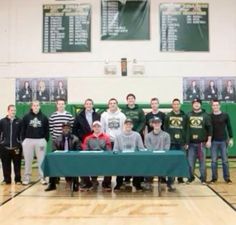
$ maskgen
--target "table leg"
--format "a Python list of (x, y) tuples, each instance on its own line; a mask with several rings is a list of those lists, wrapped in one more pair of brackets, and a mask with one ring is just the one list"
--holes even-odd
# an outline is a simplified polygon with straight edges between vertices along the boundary
[(162, 185), (160, 179), (158, 179), (158, 196), (161, 197), (162, 187)]
[(73, 189), (74, 185), (74, 180), (73, 178), (70, 186), (70, 189), (71, 197), (75, 196), (74, 195), (74, 187)]

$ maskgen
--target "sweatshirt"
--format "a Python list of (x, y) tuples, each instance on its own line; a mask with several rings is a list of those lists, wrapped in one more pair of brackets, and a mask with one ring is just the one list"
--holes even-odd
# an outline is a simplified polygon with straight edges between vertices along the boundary
[(173, 110), (166, 115), (164, 125), (164, 130), (170, 135), (171, 139), (171, 144), (179, 144), (184, 145), (186, 142), (186, 131), (187, 119), (186, 114), (182, 111), (180, 111), (177, 115)]
[(134, 107), (135, 108), (131, 108), (126, 105), (126, 106), (122, 111), (126, 116), (128, 118), (132, 119), (133, 123), (133, 130), (139, 132), (140, 134), (143, 130), (145, 126), (145, 115), (143, 109), (141, 109), (136, 103)]
[(49, 139), (49, 125), (48, 118), (40, 111), (36, 114), (31, 110), (30, 112), (23, 117), (22, 124), (22, 140), (26, 139), (24, 138), (29, 138), (38, 139), (45, 138), (47, 142)]
[(83, 150), (111, 150), (111, 143), (110, 138), (107, 134), (103, 133), (101, 133), (97, 136), (96, 136), (93, 134), (90, 135), (85, 138), (83, 145)]
[(109, 110), (107, 111), (102, 113), (101, 117), (101, 121), (103, 132), (108, 134), (110, 137), (112, 142), (114, 142), (116, 136), (120, 134), (123, 130), (124, 120), (125, 122), (126, 116), (119, 110), (118, 110), (115, 112), (110, 112)]
[(229, 138), (232, 138), (233, 136), (232, 128), (231, 125), (229, 116), (227, 113), (223, 113), (223, 112), (217, 115), (212, 113), (211, 116), (212, 124), (213, 128), (213, 132), (212, 139), (214, 141), (225, 141)]
[(166, 117), (165, 113), (164, 113), (160, 111), (159, 110), (157, 114), (153, 114), (153, 112), (150, 112), (146, 114), (146, 123), (148, 131), (149, 132), (153, 130), (153, 127), (151, 125), (151, 121), (153, 118), (154, 117), (158, 117), (162, 120), (162, 124), (161, 129), (164, 130), (164, 125), (165, 115)]
[(160, 130), (160, 132), (158, 133), (154, 133), (154, 131), (149, 132), (146, 136), (145, 139), (145, 145), (147, 149), (152, 150), (169, 150), (170, 148), (170, 136), (167, 132)]
[(197, 143), (206, 142), (209, 136), (212, 136), (212, 125), (210, 116), (204, 111), (206, 110), (202, 110), (199, 112), (195, 112), (193, 111), (188, 113), (187, 118), (187, 143)]
[(0, 120), (0, 129), (1, 145), (4, 145), (2, 146), (12, 149), (10, 148), (20, 147), (21, 145), (21, 133), (22, 121), (18, 118), (17, 117), (12, 120), (10, 119), (6, 116), (6, 117)]
[(122, 132), (122, 133), (116, 136), (114, 144), (113, 150), (118, 151), (128, 150), (133, 151), (138, 151), (144, 149), (144, 145), (143, 144), (142, 139), (139, 133), (134, 131), (132, 131), (128, 133), (124, 132)]

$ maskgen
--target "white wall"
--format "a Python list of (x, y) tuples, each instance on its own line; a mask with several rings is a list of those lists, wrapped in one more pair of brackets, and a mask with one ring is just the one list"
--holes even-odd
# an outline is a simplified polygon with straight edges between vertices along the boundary
[[(119, 100), (124, 101), (124, 96), (129, 92), (135, 92), (140, 102), (147, 102), (153, 96), (158, 96), (162, 102), (170, 102), (173, 97), (177, 97), (182, 98), (182, 76), (236, 76), (236, 0), (206, 0), (202, 1), (188, 0), (185, 2), (208, 2), (210, 6), (209, 10), (210, 38), (210, 52), (200, 53), (162, 53), (159, 49), (159, 4), (162, 2), (170, 2), (175, 0), (151, 0), (151, 41), (100, 41), (100, 0), (79, 0), (64, 1), (68, 3), (90, 2), (92, 6), (92, 51), (89, 53), (68, 53), (48, 54), (42, 53), (42, 5), (49, 3), (63, 3), (63, 1), (49, 0), (0, 0), (0, 102), (2, 107), (0, 107), (0, 116), (5, 113), (7, 104), (15, 101), (14, 92), (14, 78), (19, 77), (68, 77), (69, 91), (69, 102), (81, 102), (87, 97), (91, 97), (98, 102), (106, 102), (109, 97), (117, 97)], [(115, 77), (107, 77), (104, 73), (104, 67), (106, 58), (110, 60), (112, 64), (117, 65), (118, 73)], [(137, 62), (145, 66), (145, 75), (142, 77), (133, 76), (131, 72), (133, 59), (137, 59)], [(128, 57), (128, 77), (120, 77), (120, 58)]]

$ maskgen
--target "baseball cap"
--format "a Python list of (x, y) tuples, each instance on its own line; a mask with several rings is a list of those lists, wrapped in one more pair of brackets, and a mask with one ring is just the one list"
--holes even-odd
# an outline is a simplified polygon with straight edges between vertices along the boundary
[(192, 104), (194, 104), (196, 102), (200, 103), (201, 105), (202, 103), (201, 99), (197, 98), (196, 98), (192, 100)]
[(99, 121), (94, 121), (93, 124), (93, 126), (97, 125), (101, 126), (101, 122)]
[(153, 117), (151, 121), (153, 123), (157, 122), (161, 123), (163, 121), (158, 117)]
[(124, 122), (125, 124), (128, 123), (132, 123), (133, 125), (133, 120), (131, 118), (127, 118)]

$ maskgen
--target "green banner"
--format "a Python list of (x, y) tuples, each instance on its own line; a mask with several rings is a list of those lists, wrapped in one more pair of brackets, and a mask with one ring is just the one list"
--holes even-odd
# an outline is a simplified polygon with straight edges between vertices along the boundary
[(69, 52), (89, 52), (91, 47), (91, 8), (90, 4), (54, 4), (52, 5), (43, 5), (43, 52), (46, 53)]
[(209, 51), (209, 38), (208, 15), (208, 11), (209, 5), (206, 3), (161, 3), (160, 6), (160, 50), (163, 52), (188, 51)]
[(150, 5), (148, 0), (102, 0), (101, 5), (101, 39), (104, 40), (150, 40)]

